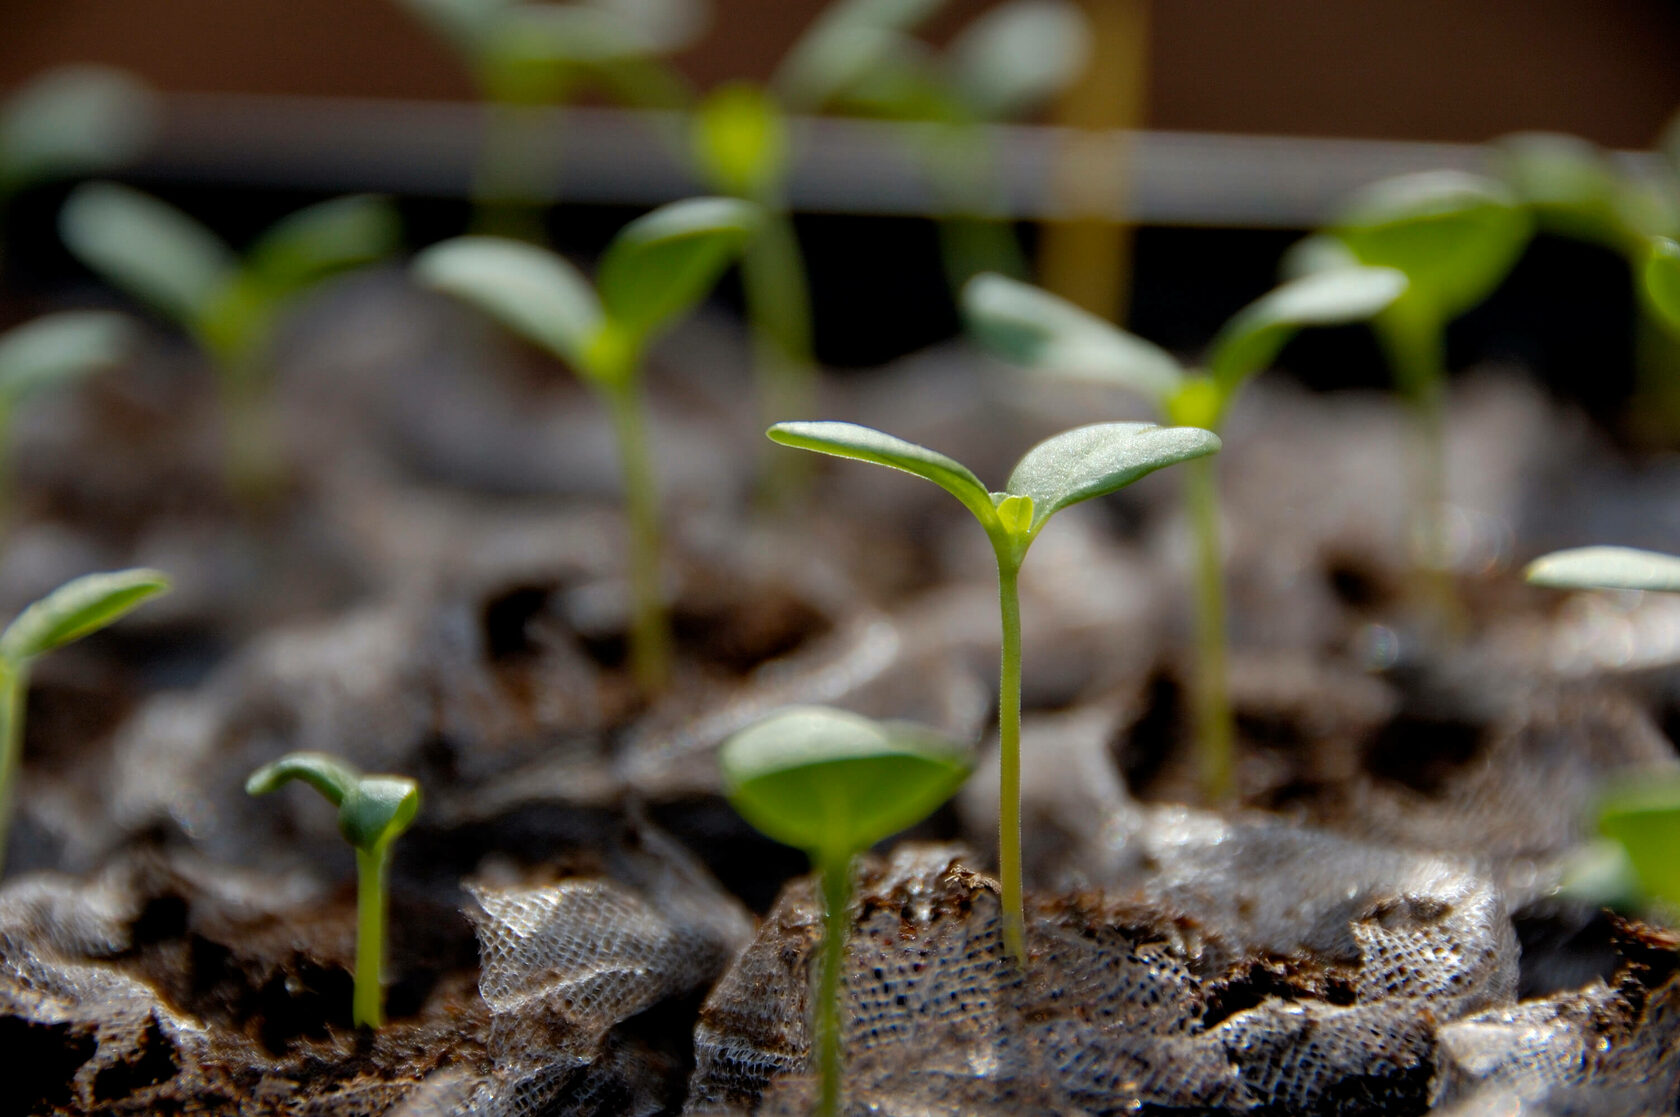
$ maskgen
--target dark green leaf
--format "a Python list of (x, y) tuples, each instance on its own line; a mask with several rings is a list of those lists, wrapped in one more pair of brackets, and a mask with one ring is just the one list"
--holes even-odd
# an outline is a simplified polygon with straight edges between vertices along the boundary
[(461, 298), (501, 321), (505, 326), (568, 362), (578, 373), (593, 375), (584, 364), (604, 321), (600, 305), (584, 276), (554, 253), (520, 242), (494, 237), (461, 237), (438, 244), (419, 254), (412, 267), (420, 282)]
[(1208, 370), (1228, 398), (1245, 378), (1269, 366), (1288, 340), (1302, 327), (1340, 324), (1368, 319), (1386, 307), (1404, 292), (1408, 283), (1403, 273), (1391, 268), (1345, 267), (1318, 271), (1287, 282), (1250, 304), (1226, 323), (1212, 345)]
[(187, 329), (197, 331), (237, 269), (231, 251), (214, 234), (181, 211), (137, 190), (111, 183), (93, 183), (76, 188), (60, 212), (59, 225), (64, 242), (84, 264), (132, 296), (159, 309)]
[(293, 780), (300, 780), (315, 788), (336, 807), (340, 807), (363, 776), (349, 764), (329, 755), (317, 752), (300, 751), (289, 754), (260, 768), (247, 779), (245, 787), (246, 793), (253, 796), (271, 793)]
[(773, 839), (805, 850), (822, 863), (837, 863), (926, 817), (959, 788), (971, 769), (967, 757), (954, 743), (924, 728), (898, 723), (877, 723), (849, 712), (821, 707), (796, 707), (776, 713), (729, 738), (718, 757), (731, 804), (755, 827)]
[(1005, 491), (1033, 500), (1032, 532), (1036, 532), (1056, 512), (1072, 504), (1116, 491), (1160, 468), (1216, 452), (1222, 445), (1217, 435), (1205, 430), (1186, 427), (1164, 427), (1141, 422), (1113, 422), (1084, 426), (1053, 436), (1038, 444), (1021, 459), (1012, 473)]
[(1609, 546), (1589, 546), (1550, 553), (1532, 562), (1525, 571), (1525, 577), (1531, 584), (1564, 589), (1624, 589), (1680, 592), (1680, 557), (1633, 548)]
[(762, 212), (752, 203), (732, 198), (709, 197), (689, 199), (663, 206), (630, 223), (611, 241), (596, 275), (601, 304), (614, 324), (629, 336), (642, 341), (703, 300), (755, 230)]
[(964, 288), (961, 301), (968, 332), (982, 346), (1004, 359), (1023, 366), (1114, 384), (1140, 393), (1160, 403), (1180, 388), (1185, 376), (1179, 363), (1164, 350), (1115, 327), (1071, 303), (1034, 286), (991, 273), (975, 277)]
[(9, 663), (23, 663), (109, 625), (145, 601), (169, 589), (169, 577), (156, 570), (139, 568), (115, 572), (91, 574), (72, 580), (26, 608), (0, 635), (0, 657)]
[(0, 194), (48, 178), (88, 174), (120, 166), (138, 155), (155, 131), (157, 109), (152, 91), (127, 73), (104, 66), (79, 65), (56, 68), (30, 82), (0, 108)]
[(47, 315), (12, 329), (0, 338), (0, 404), (9, 406), (40, 390), (69, 383), (93, 371), (119, 363), (134, 340), (132, 323), (120, 314), (98, 311), (70, 311)]
[(419, 787), (414, 780), (403, 777), (375, 775), (359, 779), (344, 797), (339, 814), (340, 831), (353, 847), (366, 850), (389, 843), (410, 827), (421, 805)]
[(697, 161), (706, 180), (718, 191), (742, 197), (766, 200), (777, 191), (789, 156), (786, 122), (777, 104), (762, 87), (736, 81), (718, 87), (700, 104), (694, 116), (693, 141)]
[(1680, 780), (1669, 776), (1650, 778), (1612, 792), (1601, 803), (1598, 828), (1607, 836), (1621, 843), (1627, 852), (1642, 889), (1647, 895), (1675, 906), (1680, 906), (1680, 837)]
[(1531, 230), (1529, 217), (1504, 187), (1493, 180), (1460, 172), (1440, 171), (1405, 176), (1376, 183), (1359, 194), (1334, 231), (1363, 264), (1398, 268), (1411, 282), (1405, 298), (1423, 300), (1443, 319), (1448, 321), (1484, 300), (1502, 280), (1525, 246)]
[(387, 256), (401, 245), (401, 222), (390, 200), (365, 194), (334, 199), (304, 208), (277, 222), (253, 245), (246, 257), (246, 271), (266, 294), (284, 296), (312, 284), (327, 275)]
[(1680, 243), (1667, 238), (1653, 238), (1642, 276), (1644, 292), (1649, 303), (1674, 332), (1680, 333)]
[(767, 432), (768, 437), (777, 443), (822, 453), (876, 463), (917, 475), (935, 483), (956, 497), (984, 524), (991, 524), (996, 518), (990, 493), (975, 475), (963, 465), (942, 454), (874, 429), (851, 423), (831, 421), (797, 421), (774, 424)]
[(1037, 109), (1081, 76), (1090, 54), (1090, 28), (1081, 6), (1071, 0), (1009, 0), (971, 20), (949, 45), (948, 54), (956, 80), (968, 105), (983, 120), (1009, 120)]

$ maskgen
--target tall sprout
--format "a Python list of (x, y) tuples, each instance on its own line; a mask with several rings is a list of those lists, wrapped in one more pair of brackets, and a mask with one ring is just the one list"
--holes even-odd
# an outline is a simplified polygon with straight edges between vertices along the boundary
[(628, 224), (610, 244), (600, 262), (594, 288), (570, 263), (546, 249), (504, 238), (463, 236), (432, 247), (416, 257), (413, 271), (422, 283), (468, 301), (569, 366), (605, 403), (618, 444), (630, 538), (629, 563), (632, 615), (630, 651), (634, 674), (646, 694), (663, 689), (670, 671), (671, 643), (662, 590), (657, 493), (643, 397), (643, 360), (649, 344), (703, 299), (754, 232), (761, 211), (738, 199), (698, 198), (666, 205)]
[[(1267, 367), (1299, 328), (1364, 320), (1390, 306), (1407, 287), (1403, 276), (1390, 268), (1347, 267), (1287, 282), (1248, 306), (1227, 322), (1211, 345), (1205, 367), (1187, 368), (1164, 350), (1038, 288), (997, 275), (979, 276), (964, 289), (963, 308), (970, 336), (994, 354), (1026, 368), (1114, 385), (1147, 397), (1167, 422), (1219, 432), (1235, 396), (1254, 374)], [(1213, 803), (1227, 799), (1234, 789), (1234, 728), (1227, 688), (1227, 631), (1216, 463), (1210, 456), (1188, 462), (1185, 493), (1196, 544), (1194, 721), (1202, 792)]]

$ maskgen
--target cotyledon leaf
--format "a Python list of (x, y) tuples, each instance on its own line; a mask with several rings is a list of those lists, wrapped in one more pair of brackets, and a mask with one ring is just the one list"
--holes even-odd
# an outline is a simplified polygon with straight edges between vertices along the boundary
[(752, 203), (737, 198), (707, 197), (682, 200), (659, 208), (627, 225), (606, 249), (596, 277), (601, 304), (614, 323), (632, 336), (647, 336), (702, 300), (757, 227), (762, 212)]
[(50, 177), (79, 175), (124, 164), (138, 154), (155, 132), (159, 113), (156, 95), (127, 72), (102, 65), (72, 65), (56, 68), (29, 82), (0, 107), (0, 192)]
[(1267, 367), (1292, 336), (1302, 327), (1341, 324), (1367, 319), (1388, 306), (1406, 290), (1408, 281), (1403, 273), (1393, 268), (1356, 266), (1318, 270), (1286, 282), (1239, 311), (1222, 329), (1212, 345), (1207, 369), (1227, 395), (1245, 378)]
[(93, 574), (75, 578), (26, 608), (0, 634), (0, 658), (12, 664), (28, 661), (108, 625), (147, 600), (169, 589), (169, 578), (158, 570), (140, 568)]
[(372, 850), (391, 841), (407, 829), (417, 815), (421, 797), (416, 781), (405, 777), (385, 775), (364, 775), (350, 764), (327, 754), (307, 751), (291, 753), (257, 770), (248, 779), (244, 788), (249, 795), (269, 794), (294, 779), (310, 784), (338, 809), (339, 830), (348, 842), (357, 849)]
[(269, 228), (247, 252), (245, 269), (268, 295), (283, 295), (298, 290), (331, 273), (375, 260), (397, 249), (401, 238), (401, 223), (395, 208), (388, 199), (372, 195), (352, 195), (328, 200), (294, 212)]
[(1680, 243), (1665, 237), (1651, 238), (1651, 247), (1642, 276), (1646, 295), (1650, 303), (1673, 331), (1680, 332)]
[(1016, 364), (1115, 385), (1136, 391), (1158, 402), (1168, 398), (1181, 387), (1186, 376), (1179, 362), (1165, 351), (1040, 288), (989, 272), (969, 281), (960, 299), (969, 334), (989, 351)]
[(1089, 59), (1092, 44), (1089, 23), (1080, 5), (1072, 0), (1009, 0), (972, 19), (949, 44), (948, 55), (955, 79), (970, 106), (984, 120), (1006, 120), (1036, 109), (1079, 78)]
[(1537, 559), (1526, 568), (1525, 577), (1532, 584), (1563, 589), (1623, 589), (1680, 592), (1680, 557), (1641, 549), (1613, 546), (1589, 546), (1554, 552)]
[(38, 391), (72, 381), (92, 371), (119, 362), (133, 340), (133, 323), (123, 315), (106, 311), (67, 311), (42, 316), (0, 335), (0, 403), (12, 404)]
[(957, 498), (986, 525), (995, 519), (994, 505), (988, 490), (966, 466), (940, 453), (869, 427), (838, 421), (794, 421), (774, 424), (766, 433), (776, 443), (833, 455), (876, 463), (920, 476), (940, 486)]
[(1217, 434), (1194, 427), (1164, 427), (1142, 422), (1111, 422), (1084, 426), (1050, 437), (1030, 450), (1015, 466), (1005, 490), (1010, 494), (1029, 497), (1033, 504), (1032, 531), (1036, 533), (1050, 516), (1069, 505), (1115, 491), (1160, 468), (1216, 452), (1222, 444)]

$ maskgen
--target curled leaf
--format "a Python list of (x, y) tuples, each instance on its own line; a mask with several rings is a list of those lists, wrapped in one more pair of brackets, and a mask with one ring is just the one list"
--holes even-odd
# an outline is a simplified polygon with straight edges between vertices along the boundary
[(332, 756), (320, 752), (299, 751), (287, 755), (260, 768), (246, 780), (245, 792), (252, 796), (268, 794), (294, 780), (303, 781), (316, 789), (336, 807), (340, 807), (362, 776), (354, 767)]
[(335, 757), (317, 752), (293, 752), (257, 770), (248, 779), (244, 790), (251, 795), (269, 794), (295, 779), (310, 784), (338, 809), (338, 827), (347, 841), (358, 850), (371, 851), (390, 843), (411, 825), (419, 810), (420, 794), (416, 781), (405, 777), (385, 775), (363, 775), (355, 767)]
[(91, 575), (75, 578), (28, 607), (0, 633), (0, 658), (11, 665), (28, 661), (111, 624), (143, 602), (166, 591), (170, 585), (168, 577), (158, 570), (140, 568)]

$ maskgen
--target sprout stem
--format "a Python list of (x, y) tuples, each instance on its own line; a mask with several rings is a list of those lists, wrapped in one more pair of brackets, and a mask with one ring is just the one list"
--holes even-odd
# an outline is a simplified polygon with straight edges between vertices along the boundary
[(1409, 522), (1410, 549), (1418, 583), (1418, 595), (1442, 631), (1450, 633), (1459, 626), (1458, 607), (1451, 584), (1446, 535), (1445, 387), (1446, 381), (1444, 325), (1424, 310), (1411, 308), (1404, 300), (1393, 305), (1377, 319), (1401, 391), (1412, 406), (1414, 418), (1413, 489)]
[(353, 1023), (359, 1027), (380, 1028), (384, 1022), (384, 972), (387, 911), (387, 884), (390, 844), (382, 841), (367, 849), (358, 848), (356, 852), (358, 876), (357, 897), (357, 932), (352, 1013)]
[[(791, 219), (784, 209), (766, 208), (764, 222), (747, 243), (740, 261), (741, 277), (753, 335), (754, 363), (761, 412), (767, 424), (785, 419), (810, 417), (814, 407), (816, 379), (812, 353), (810, 303), (803, 262)], [(763, 487), (765, 497), (772, 506), (790, 502), (804, 489), (811, 471), (811, 461), (802, 456), (765, 468)]]
[(999, 703), (1000, 761), (999, 868), (1002, 893), (1002, 922), (1005, 953), (1019, 965), (1025, 963), (1020, 804), (1020, 741), (1022, 656), (1017, 565), (998, 553), (1001, 627), (1002, 631)]
[(1197, 657), (1194, 680), (1194, 719), (1203, 796), (1213, 805), (1228, 800), (1234, 789), (1234, 729), (1228, 689), (1225, 596), (1219, 520), (1219, 505), (1215, 459), (1210, 457), (1189, 461), (1186, 490), (1197, 550), (1195, 591), (1196, 603), (1195, 625)]
[(844, 1057), (842, 1043), (840, 1001), (845, 960), (845, 943), (848, 930), (851, 883), (849, 857), (823, 858), (819, 866), (825, 909), (824, 937), (815, 1006), (815, 1051), (820, 1080), (818, 1117), (838, 1117)]
[(605, 392), (619, 448), (630, 539), (630, 583), (632, 618), (630, 657), (634, 677), (645, 694), (655, 694), (664, 688), (670, 672), (670, 635), (663, 605), (660, 572), (660, 541), (657, 517), (657, 495), (650, 457), (643, 406), (634, 377), (628, 377)]
[(27, 670), (23, 664), (0, 664), (0, 873), (4, 872), (16, 779), (21, 764), (23, 720), (28, 685)]

